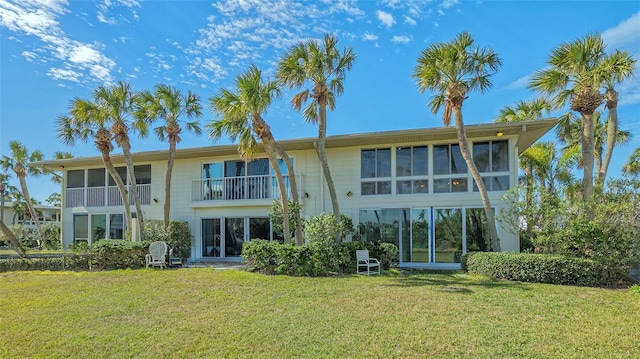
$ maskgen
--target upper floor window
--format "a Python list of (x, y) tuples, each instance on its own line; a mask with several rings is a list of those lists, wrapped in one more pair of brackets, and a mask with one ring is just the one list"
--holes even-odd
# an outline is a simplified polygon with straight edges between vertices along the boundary
[[(503, 140), (499, 141), (495, 141), (477, 142), (473, 144), (473, 158), (477, 168), (482, 175), (484, 184), (488, 191), (501, 191), (508, 190), (509, 186), (509, 158), (508, 141)], [(477, 186), (474, 181), (474, 191), (478, 191)]]
[(445, 145), (437, 145), (433, 147), (433, 169), (434, 179), (433, 183), (434, 189), (434, 193), (461, 192), (468, 192), (468, 187), (467, 166), (461, 154), (460, 149), (458, 144), (447, 144)]
[(399, 194), (428, 193), (428, 146), (420, 146), (418, 147), (397, 147), (395, 156), (396, 158), (396, 192)]
[(361, 187), (361, 195), (386, 194), (391, 194), (391, 151), (390, 147), (385, 149), (381, 149), (361, 150), (361, 176), (362, 180)]

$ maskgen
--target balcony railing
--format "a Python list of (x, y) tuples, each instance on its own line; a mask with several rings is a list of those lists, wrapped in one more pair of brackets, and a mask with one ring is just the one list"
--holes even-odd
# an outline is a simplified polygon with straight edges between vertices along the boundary
[[(204, 179), (194, 179), (192, 182), (192, 201), (196, 202), (207, 201), (251, 200), (262, 199), (275, 199), (280, 198), (280, 192), (275, 175), (262, 175), (260, 176), (251, 176), (231, 177)], [(288, 175), (284, 175), (284, 180), (287, 192), (287, 196), (291, 197), (290, 179)], [(300, 180), (301, 176), (297, 176), (298, 192), (301, 193)]]
[[(65, 208), (80, 207), (93, 207), (116, 206), (122, 206), (122, 200), (119, 192), (117, 186), (110, 186), (106, 187), (70, 188), (66, 189)], [(151, 202), (151, 184), (141, 184), (136, 186), (139, 193), (141, 205), (149, 205)], [(130, 205), (134, 205), (133, 194), (130, 190), (130, 186), (127, 186), (129, 197)]]

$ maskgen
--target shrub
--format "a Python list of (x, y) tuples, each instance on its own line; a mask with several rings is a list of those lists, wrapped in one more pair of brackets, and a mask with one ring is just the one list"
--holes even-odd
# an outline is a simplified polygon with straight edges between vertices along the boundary
[(90, 248), (95, 256), (95, 264), (98, 269), (108, 269), (141, 268), (145, 266), (145, 261), (144, 256), (148, 253), (148, 249), (150, 242), (146, 241), (142, 242), (133, 242), (125, 240), (99, 240)]
[(189, 226), (187, 222), (179, 221), (171, 221), (169, 225), (170, 238), (167, 241), (168, 246), (173, 249), (173, 256), (177, 257), (182, 259), (183, 263), (191, 256), (191, 250), (192, 236), (190, 232)]
[(40, 270), (58, 271), (63, 270), (90, 270), (90, 256), (86, 254), (74, 254), (70, 256), (66, 255), (55, 257), (31, 258), (28, 259), (20, 258), (0, 259), (0, 272), (15, 271)]
[(391, 243), (384, 242), (379, 244), (379, 252), (380, 250), (379, 258), (383, 269), (388, 270), (391, 265), (397, 265), (399, 257), (399, 250), (396, 245)]
[(42, 245), (43, 248), (57, 250), (61, 249), (61, 241), (60, 236), (61, 230), (59, 225), (55, 223), (45, 223), (42, 227), (42, 238), (44, 242)]
[(498, 252), (474, 252), (463, 255), (463, 269), (469, 272), (495, 278), (527, 282), (590, 286), (612, 285), (626, 276), (626, 272), (615, 265), (610, 265), (596, 260), (558, 255)]
[(355, 249), (363, 249), (364, 242), (345, 242), (335, 246), (332, 241), (314, 242), (301, 246), (258, 239), (254, 239), (243, 246), (242, 256), (249, 270), (270, 274), (280, 274), (296, 276), (324, 276), (343, 273), (353, 273), (355, 269)]
[(340, 232), (340, 228), (336, 227), (334, 220), (334, 215), (332, 214), (321, 213), (321, 214), (312, 217), (304, 222), (304, 228), (305, 240), (310, 243), (323, 242), (333, 242)]

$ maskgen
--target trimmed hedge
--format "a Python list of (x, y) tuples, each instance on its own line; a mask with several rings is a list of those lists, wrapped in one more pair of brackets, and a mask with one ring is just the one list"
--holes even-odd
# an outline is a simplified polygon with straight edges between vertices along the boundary
[(614, 284), (625, 276), (627, 272), (624, 268), (589, 259), (580, 258), (558, 255), (500, 252), (474, 252), (463, 255), (462, 266), (465, 271), (495, 278), (526, 282), (589, 286), (605, 286)]
[(366, 249), (366, 244), (362, 242), (344, 242), (336, 246), (330, 243), (317, 242), (300, 246), (259, 239), (254, 239), (243, 245), (242, 255), (249, 270), (270, 274), (279, 274), (297, 276), (325, 276), (333, 274), (351, 273), (355, 272), (355, 249)]
[(91, 246), (91, 251), (95, 256), (95, 266), (99, 269), (124, 269), (129, 268), (133, 269), (145, 267), (145, 256), (148, 252), (150, 241), (137, 242), (133, 242), (125, 240), (100, 240)]
[(79, 255), (75, 254), (74, 255), (54, 257), (32, 258), (28, 259), (18, 258), (0, 259), (0, 272), (38, 270), (43, 271), (47, 270), (51, 271), (72, 270), (87, 270), (91, 269), (92, 255), (88, 254), (83, 254)]

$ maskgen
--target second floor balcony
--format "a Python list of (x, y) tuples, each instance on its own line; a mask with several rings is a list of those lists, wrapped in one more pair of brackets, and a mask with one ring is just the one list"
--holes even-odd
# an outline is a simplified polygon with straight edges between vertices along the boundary
[[(121, 206), (123, 205), (120, 193), (117, 186), (101, 187), (67, 188), (65, 194), (65, 208), (82, 207), (94, 207)], [(140, 199), (141, 205), (149, 205), (151, 202), (151, 184), (139, 184), (137, 187)], [(134, 205), (133, 193), (129, 190), (131, 186), (126, 186), (129, 196), (130, 206)]]
[[(263, 200), (262, 199), (272, 200), (280, 198), (280, 191), (277, 180), (275, 175), (260, 175), (256, 176), (224, 177), (220, 178), (196, 179), (192, 180), (191, 199), (194, 202), (215, 201)], [(286, 188), (287, 196), (291, 197), (290, 179), (288, 175), (284, 175), (284, 180)], [(301, 182), (301, 176), (296, 176), (298, 187), (298, 194), (302, 193)]]

